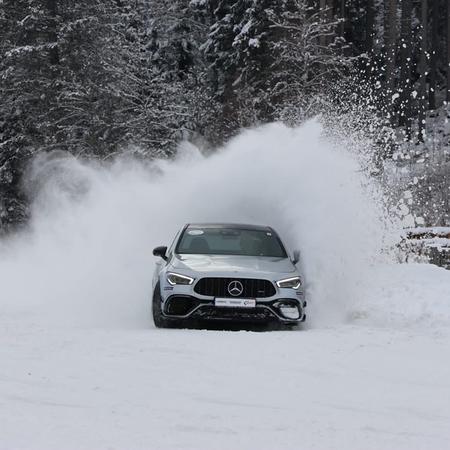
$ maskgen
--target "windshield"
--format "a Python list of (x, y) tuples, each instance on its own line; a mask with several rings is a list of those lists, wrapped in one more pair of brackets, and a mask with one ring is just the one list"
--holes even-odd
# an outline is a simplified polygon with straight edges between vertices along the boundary
[(176, 253), (181, 254), (195, 254), (228, 255), (257, 256), (287, 258), (286, 253), (278, 237), (273, 231), (267, 230), (244, 229), (234, 228), (187, 228), (183, 233), (177, 246)]

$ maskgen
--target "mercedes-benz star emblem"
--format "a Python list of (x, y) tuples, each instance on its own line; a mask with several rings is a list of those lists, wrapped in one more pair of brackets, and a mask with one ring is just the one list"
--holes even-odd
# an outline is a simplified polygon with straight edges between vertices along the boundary
[(242, 283), (236, 280), (235, 281), (231, 281), (228, 286), (228, 290), (229, 294), (235, 297), (236, 297), (242, 294), (244, 289)]

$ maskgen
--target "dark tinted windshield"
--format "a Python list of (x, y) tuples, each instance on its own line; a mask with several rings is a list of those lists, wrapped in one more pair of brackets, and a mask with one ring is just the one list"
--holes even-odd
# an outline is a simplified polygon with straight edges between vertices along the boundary
[(187, 228), (181, 237), (177, 247), (176, 252), (180, 254), (200, 254), (223, 255), (261, 256), (287, 258), (286, 253), (279, 239), (274, 232), (267, 230), (239, 229), (235, 228)]

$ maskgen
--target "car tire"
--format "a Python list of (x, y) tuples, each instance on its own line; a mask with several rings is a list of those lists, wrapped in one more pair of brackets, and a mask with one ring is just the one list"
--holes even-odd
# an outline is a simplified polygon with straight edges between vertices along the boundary
[(161, 307), (161, 298), (160, 283), (158, 282), (153, 293), (152, 304), (152, 314), (155, 327), (160, 328), (169, 328), (169, 322), (163, 315)]

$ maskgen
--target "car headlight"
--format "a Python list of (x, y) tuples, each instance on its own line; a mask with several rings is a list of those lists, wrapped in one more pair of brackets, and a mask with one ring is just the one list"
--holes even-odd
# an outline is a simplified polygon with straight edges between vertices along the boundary
[(190, 285), (194, 282), (194, 278), (192, 278), (188, 276), (175, 273), (168, 273), (167, 276), (167, 281), (172, 285)]
[(300, 277), (296, 276), (297, 277), (293, 277), (280, 280), (276, 282), (277, 286), (280, 288), (288, 288), (297, 289), (301, 286), (302, 282)]

